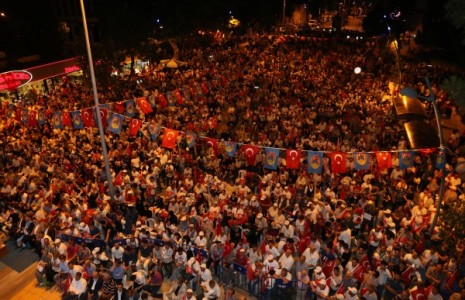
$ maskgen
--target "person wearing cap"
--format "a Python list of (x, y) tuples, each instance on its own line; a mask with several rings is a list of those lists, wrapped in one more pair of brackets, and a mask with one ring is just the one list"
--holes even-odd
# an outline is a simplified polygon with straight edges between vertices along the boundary
[(313, 281), (311, 285), (313, 293), (315, 294), (317, 300), (323, 300), (327, 299), (330, 290), (325, 279), (319, 279), (321, 280), (317, 280)]
[(293, 225), (291, 224), (289, 220), (285, 220), (283, 223), (283, 225), (280, 230), (280, 233), (283, 233), (284, 237), (287, 238), (293, 238), (294, 236), (295, 229)]
[(184, 294), (182, 300), (195, 300), (197, 299), (195, 295), (194, 296), (194, 292), (193, 289), (187, 289), (185, 295)]
[(206, 287), (213, 278), (211, 272), (207, 267), (206, 263), (202, 263), (201, 265), (200, 263), (200, 269), (198, 275), (197, 274), (196, 284), (193, 285), (193, 289), (196, 290), (197, 284), (198, 284), (203, 287)]
[(267, 231), (268, 227), (268, 223), (266, 219), (264, 218), (262, 213), (258, 213), (256, 216), (254, 223), (256, 237), (256, 241), (261, 242), (263, 238)]
[(200, 244), (202, 244), (206, 245), (208, 241), (203, 231), (200, 231), (194, 241), (194, 244), (198, 246), (199, 248)]

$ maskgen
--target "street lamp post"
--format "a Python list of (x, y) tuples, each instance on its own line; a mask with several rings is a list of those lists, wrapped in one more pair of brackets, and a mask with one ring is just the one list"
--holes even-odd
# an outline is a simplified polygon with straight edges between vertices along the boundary
[[(401, 95), (413, 98), (417, 98), (422, 99), (431, 103), (434, 111), (437, 127), (440, 146), (439, 147), (439, 155), (444, 155), (446, 149), (441, 121), (440, 120), (440, 116), (435, 97), (428, 77), (424, 77), (429, 91), (429, 97), (419, 95), (413, 88), (408, 87), (404, 88), (400, 91)], [(436, 224), (442, 204), (444, 194), (445, 190), (445, 163), (442, 162), (440, 172), (441, 170), (441, 180), (440, 185), (439, 198), (436, 205), (436, 211), (433, 218), (429, 231), (431, 237)]]
[(84, 0), (80, 0), (80, 4), (82, 13), (83, 25), (86, 44), (86, 48), (88, 56), (89, 66), (93, 93), (96, 112), (97, 118), (96, 117), (99, 131), (102, 150), (104, 160), (105, 168), (105, 173), (107, 178), (108, 184), (111, 200), (114, 200), (114, 191), (108, 160), (107, 148), (106, 145), (103, 126), (101, 118), (99, 100), (97, 91), (95, 74), (93, 64), (92, 52), (91, 52), (89, 36), (88, 32), (86, 16), (84, 4)]

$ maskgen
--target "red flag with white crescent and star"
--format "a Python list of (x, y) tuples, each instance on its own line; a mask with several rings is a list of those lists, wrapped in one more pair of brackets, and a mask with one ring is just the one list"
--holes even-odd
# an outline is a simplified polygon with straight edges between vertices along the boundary
[(289, 169), (299, 169), (300, 165), (301, 155), (300, 156), (300, 151), (296, 150), (286, 150), (286, 167)]
[(85, 127), (94, 127), (95, 125), (94, 119), (93, 116), (92, 111), (89, 107), (88, 109), (85, 109), (81, 110), (81, 115), (84, 126)]
[(391, 153), (389, 152), (377, 152), (376, 155), (378, 165), (378, 169), (382, 170), (391, 168), (392, 166), (392, 160)]
[(259, 151), (259, 148), (255, 146), (251, 145), (246, 145), (242, 147), (242, 150), (244, 154), (246, 160), (248, 164), (253, 165), (254, 165), (256, 161), (256, 157)]
[(167, 148), (173, 149), (176, 145), (179, 132), (177, 130), (169, 129), (165, 129), (163, 136), (162, 142), (161, 146)]
[(330, 154), (331, 162), (331, 171), (336, 174), (343, 173), (347, 172), (346, 153), (342, 152), (333, 152)]
[(140, 108), (144, 114), (149, 114), (153, 112), (153, 110), (151, 106), (146, 97), (139, 97), (141, 98), (137, 98), (136, 101)]
[(131, 136), (136, 136), (139, 131), (140, 128), (142, 123), (141, 120), (135, 119), (131, 119), (130, 123), (129, 134)]

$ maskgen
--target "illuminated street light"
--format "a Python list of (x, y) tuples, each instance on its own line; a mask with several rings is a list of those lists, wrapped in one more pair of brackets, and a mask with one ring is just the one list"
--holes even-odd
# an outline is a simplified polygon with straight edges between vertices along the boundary
[[(442, 126), (440, 119), (440, 116), (436, 100), (429, 80), (426, 76), (425, 79), (429, 92), (429, 96), (422, 96), (417, 93), (413, 88), (409, 87), (403, 88), (400, 92), (400, 94), (409, 97), (422, 99), (432, 104), (435, 115), (437, 126), (439, 141), (439, 151), (440, 149), (439, 155), (444, 155), (446, 148), (444, 142), (444, 138)], [(436, 211), (433, 218), (429, 232), (430, 236), (432, 234), (438, 218), (441, 207), (444, 194), (445, 190), (445, 163), (443, 163), (441, 167), (441, 177), (439, 197), (436, 207)]]
[(0, 16), (2, 17), (6, 17), (6, 14), (4, 12), (0, 12)]
[(356, 67), (354, 70), (355, 75), (356, 74), (360, 74), (361, 72), (361, 68), (360, 67)]

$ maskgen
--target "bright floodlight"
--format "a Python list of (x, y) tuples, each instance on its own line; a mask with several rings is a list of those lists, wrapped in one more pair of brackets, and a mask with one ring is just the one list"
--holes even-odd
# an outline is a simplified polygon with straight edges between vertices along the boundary
[(360, 67), (356, 67), (354, 70), (355, 75), (356, 74), (360, 74), (361, 72), (361, 68)]

